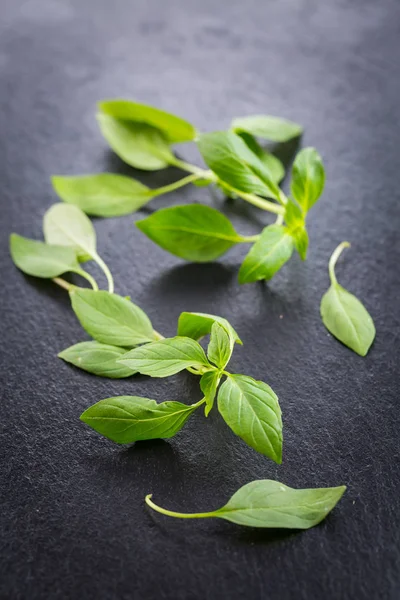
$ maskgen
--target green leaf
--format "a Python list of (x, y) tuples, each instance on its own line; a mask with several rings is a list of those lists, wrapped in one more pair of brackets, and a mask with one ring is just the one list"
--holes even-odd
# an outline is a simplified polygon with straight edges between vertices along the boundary
[(146, 398), (134, 396), (120, 396), (102, 400), (89, 408), (80, 416), (81, 420), (101, 434), (117, 443), (126, 444), (141, 440), (145, 440), (162, 438), (167, 439), (173, 437), (184, 425), (196, 407), (188, 406), (178, 402), (169, 401), (158, 404), (153, 400)]
[(281, 413), (277, 396), (269, 386), (261, 381), (257, 381), (250, 377), (242, 375), (229, 375), (220, 388), (218, 395), (218, 409), (224, 419), (233, 432), (244, 440), (249, 446), (280, 464), (282, 459), (282, 426)]
[(242, 117), (234, 119), (231, 126), (235, 132), (245, 132), (261, 138), (275, 142), (285, 142), (300, 136), (303, 130), (301, 126), (291, 121), (276, 117), (265, 115), (251, 115), (253, 116)]
[(98, 104), (99, 110), (103, 113), (115, 118), (130, 121), (147, 124), (161, 131), (169, 142), (172, 143), (192, 141), (197, 135), (196, 129), (190, 123), (183, 119), (172, 114), (151, 106), (122, 99), (104, 100)]
[(96, 250), (96, 233), (90, 220), (77, 206), (61, 203), (57, 203), (50, 207), (44, 216), (43, 223), (43, 228), (45, 240), (49, 244), (71, 247), (77, 255), (79, 261), (83, 262), (91, 259), (97, 255)]
[(216, 321), (212, 324), (210, 342), (207, 351), (208, 359), (214, 364), (221, 369), (224, 369), (228, 363), (231, 357), (235, 340), (231, 338), (224, 326)]
[(300, 227), (294, 229), (290, 231), (290, 234), (293, 238), (296, 249), (300, 256), (302, 260), (306, 260), (309, 242), (308, 232), (304, 226)]
[(245, 485), (234, 494), (225, 506), (215, 511), (204, 513), (179, 513), (161, 508), (153, 503), (149, 494), (146, 498), (146, 503), (155, 510), (168, 516), (180, 518), (221, 518), (240, 525), (262, 528), (308, 529), (320, 523), (338, 503), (346, 490), (345, 485), (332, 488), (294, 489), (276, 481), (270, 480), (256, 480)]
[(205, 415), (208, 416), (210, 412), (213, 407), (217, 389), (221, 378), (221, 373), (217, 370), (213, 370), (207, 372), (203, 374), (200, 380), (200, 387), (203, 394), (206, 400)]
[(314, 148), (310, 147), (301, 150), (297, 155), (292, 168), (291, 191), (294, 198), (306, 213), (315, 204), (323, 192), (325, 180), (325, 172), (321, 157)]
[(268, 171), (272, 180), (278, 185), (285, 175), (285, 169), (281, 161), (275, 156), (260, 146), (256, 140), (252, 135), (243, 132), (239, 134), (240, 136), (249, 148), (261, 161), (264, 164)]
[(329, 267), (331, 282), (331, 286), (322, 298), (320, 310), (323, 323), (330, 333), (355, 352), (362, 356), (366, 355), (375, 337), (376, 332), (373, 320), (361, 302), (337, 282), (334, 270), (337, 259), (344, 248), (349, 246), (348, 242), (344, 242), (337, 247), (330, 260)]
[(96, 340), (103, 343), (116, 346), (129, 347), (153, 341), (155, 337), (151, 322), (145, 313), (137, 306), (125, 298), (105, 291), (94, 291), (86, 289), (77, 289), (70, 292), (72, 307), (83, 328)]
[(206, 262), (211, 261), (221, 256), (237, 243), (241, 242), (242, 238), (237, 233), (230, 222), (222, 213), (210, 207), (198, 204), (192, 204), (162, 209), (143, 220), (136, 222), (137, 227), (148, 237), (164, 249), (175, 255), (184, 259), (196, 262)]
[(281, 193), (271, 174), (265, 165), (248, 147), (241, 137), (230, 131), (221, 131), (204, 134), (199, 137), (198, 146), (203, 158), (207, 165), (221, 180), (237, 190), (248, 193), (252, 193), (273, 198), (281, 202)]
[(109, 173), (74, 176), (52, 176), (52, 183), (56, 192), (64, 202), (78, 206), (83, 211), (89, 215), (104, 217), (111, 217), (124, 215), (134, 212), (147, 203), (153, 197), (152, 190), (135, 179)]
[(239, 271), (239, 283), (244, 284), (264, 279), (269, 281), (275, 274), (290, 258), (292, 254), (294, 245), (293, 239), (284, 226), (278, 225), (270, 225), (263, 230), (259, 238), (251, 248), (244, 260)]
[(117, 363), (117, 360), (127, 353), (127, 350), (119, 347), (104, 344), (94, 341), (75, 344), (57, 355), (67, 362), (81, 369), (98, 376), (118, 379), (128, 377), (134, 374), (134, 371), (122, 365)]
[(54, 278), (68, 271), (79, 272), (80, 270), (75, 251), (71, 248), (53, 245), (49, 245), (39, 241), (31, 240), (13, 233), (10, 237), (10, 251), (12, 259), (16, 266), (26, 274), (42, 278)]
[(189, 367), (193, 367), (199, 369), (205, 366), (210, 367), (209, 363), (201, 346), (195, 341), (189, 338), (177, 336), (172, 338), (165, 339), (148, 344), (132, 350), (125, 355), (119, 362), (142, 374), (154, 377), (167, 377), (177, 373)]
[(141, 123), (114, 118), (105, 114), (99, 113), (97, 117), (102, 134), (116, 154), (125, 162), (130, 165), (139, 169), (152, 171), (162, 169), (174, 163), (175, 159), (169, 147), (168, 141), (161, 131), (151, 126)]
[(183, 336), (198, 340), (211, 333), (212, 326), (214, 322), (220, 323), (226, 330), (232, 339), (238, 344), (242, 345), (242, 342), (237, 333), (230, 323), (225, 319), (221, 317), (205, 313), (191, 312), (182, 312), (178, 321), (178, 336)]

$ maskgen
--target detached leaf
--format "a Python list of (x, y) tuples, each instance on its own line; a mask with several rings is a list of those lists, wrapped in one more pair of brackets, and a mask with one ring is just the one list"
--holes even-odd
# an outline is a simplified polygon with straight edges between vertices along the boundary
[(139, 307), (123, 297), (104, 291), (94, 291), (87, 289), (77, 289), (70, 292), (71, 303), (74, 311), (83, 328), (96, 340), (105, 344), (116, 346), (129, 347), (153, 341), (155, 337), (152, 325), (148, 317)]
[(118, 119), (144, 123), (162, 131), (167, 140), (172, 143), (192, 141), (196, 136), (197, 132), (193, 125), (181, 118), (167, 112), (151, 106), (123, 99), (112, 99), (103, 101), (98, 104), (99, 110), (103, 113)]
[(229, 375), (218, 391), (218, 409), (225, 421), (235, 434), (242, 438), (246, 443), (258, 452), (267, 456), (280, 465), (282, 458), (282, 426), (281, 413), (277, 396), (269, 386), (263, 382), (243, 375)]
[(85, 214), (76, 206), (61, 203), (57, 203), (50, 207), (44, 216), (43, 223), (43, 230), (45, 239), (48, 244), (55, 244), (72, 248), (77, 255), (80, 262), (90, 260), (96, 256), (96, 234), (91, 222)]
[(102, 400), (89, 408), (80, 416), (81, 420), (101, 434), (115, 442), (122, 444), (132, 443), (136, 441), (162, 438), (167, 439), (173, 437), (183, 426), (194, 411), (196, 407), (188, 406), (178, 402), (169, 401), (158, 404), (153, 400), (146, 398), (134, 396), (120, 396)]
[(191, 339), (199, 340), (203, 337), (211, 333), (212, 326), (216, 322), (220, 323), (226, 330), (235, 343), (242, 345), (242, 342), (237, 333), (230, 323), (225, 319), (221, 317), (205, 313), (189, 312), (182, 312), (178, 321), (178, 335), (193, 338)]
[(118, 359), (128, 352), (126, 349), (104, 344), (94, 341), (77, 343), (58, 354), (59, 358), (81, 369), (98, 376), (118, 379), (128, 377), (136, 373), (129, 368), (117, 363)]
[(213, 208), (198, 204), (193, 204), (161, 209), (145, 219), (136, 222), (137, 227), (148, 237), (164, 249), (181, 258), (196, 262), (206, 262), (211, 261), (221, 256), (242, 239), (237, 233), (228, 219), (221, 213)]
[(349, 246), (348, 242), (343, 242), (333, 253), (329, 263), (329, 269), (331, 281), (331, 286), (322, 298), (320, 310), (323, 323), (330, 333), (355, 352), (362, 356), (366, 355), (375, 337), (376, 332), (373, 320), (361, 302), (338, 283), (334, 271), (337, 260), (344, 248)]
[(171, 511), (159, 507), (152, 502), (150, 494), (146, 498), (146, 503), (155, 510), (168, 516), (180, 518), (221, 518), (240, 525), (262, 528), (273, 528), (308, 529), (320, 523), (338, 503), (346, 490), (345, 486), (330, 488), (304, 489), (294, 489), (276, 481), (270, 480), (256, 480), (240, 488), (231, 498), (225, 506), (213, 512), (188, 514)]
[(77, 206), (88, 215), (103, 217), (111, 217), (124, 215), (134, 212), (147, 203), (153, 197), (152, 190), (135, 179), (109, 173), (102, 173), (93, 175), (67, 176), (52, 176), (52, 183), (56, 192), (63, 201)]
[(306, 213), (315, 204), (323, 192), (325, 180), (325, 172), (321, 157), (314, 148), (309, 147), (301, 150), (297, 155), (292, 169), (291, 192), (294, 198)]
[(278, 185), (285, 175), (285, 169), (281, 161), (275, 156), (260, 146), (254, 137), (250, 134), (243, 132), (239, 134), (240, 136), (249, 148), (261, 161), (267, 169), (273, 181)]
[(231, 357), (235, 340), (230, 337), (225, 327), (216, 321), (212, 324), (210, 342), (207, 351), (208, 359), (220, 369), (224, 369), (228, 363)]
[(189, 367), (193, 367), (198, 369), (204, 366), (210, 367), (209, 363), (201, 346), (195, 341), (189, 338), (176, 336), (177, 337), (160, 340), (132, 350), (125, 355), (119, 362), (142, 374), (154, 377), (167, 377), (177, 373)]
[(263, 230), (259, 238), (252, 247), (242, 263), (239, 272), (239, 283), (244, 284), (264, 279), (269, 281), (275, 274), (290, 258), (292, 254), (294, 245), (293, 239), (285, 227), (280, 225), (270, 225)]
[(281, 200), (281, 193), (266, 165), (251, 151), (241, 137), (230, 131), (221, 131), (204, 134), (199, 137), (198, 146), (203, 158), (207, 165), (221, 180), (237, 190)]
[(39, 241), (31, 240), (13, 233), (10, 237), (10, 251), (12, 259), (16, 266), (26, 274), (42, 278), (54, 278), (66, 272), (79, 272), (80, 270), (75, 251), (71, 248), (63, 246), (50, 245)]
[(169, 147), (168, 141), (161, 131), (151, 126), (141, 123), (114, 118), (108, 115), (100, 113), (97, 117), (102, 134), (116, 154), (125, 162), (130, 165), (139, 169), (152, 171), (162, 169), (174, 163), (175, 159)]
[(245, 132), (261, 138), (275, 142), (285, 142), (301, 135), (303, 130), (301, 126), (291, 121), (276, 117), (265, 115), (253, 115), (251, 116), (237, 118), (232, 121), (232, 129), (237, 132)]
[(221, 373), (217, 370), (212, 370), (214, 371), (209, 371), (203, 374), (200, 380), (200, 387), (203, 394), (206, 400), (205, 415), (208, 416), (210, 412), (213, 407), (217, 389), (221, 378)]

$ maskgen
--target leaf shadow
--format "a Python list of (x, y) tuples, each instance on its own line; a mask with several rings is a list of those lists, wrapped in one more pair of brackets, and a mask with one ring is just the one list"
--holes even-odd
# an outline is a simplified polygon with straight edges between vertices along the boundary
[[(39, 278), (21, 273), (21, 275), (29, 285), (31, 285), (41, 295), (45, 295), (52, 300), (59, 302), (68, 307), (70, 306), (70, 301), (68, 292), (60, 287), (49, 279)], [(74, 275), (67, 274), (62, 278), (71, 283), (78, 284), (78, 278), (74, 278)]]

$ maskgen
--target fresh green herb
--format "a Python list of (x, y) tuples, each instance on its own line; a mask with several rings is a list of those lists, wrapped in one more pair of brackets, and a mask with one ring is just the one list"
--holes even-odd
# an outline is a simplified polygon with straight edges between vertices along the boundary
[(330, 488), (304, 489), (294, 489), (276, 481), (268, 480), (258, 480), (247, 484), (238, 490), (231, 498), (226, 505), (217, 510), (204, 513), (183, 513), (171, 511), (157, 506), (152, 500), (152, 494), (147, 495), (145, 499), (148, 506), (160, 513), (171, 517), (182, 518), (221, 518), (240, 525), (263, 528), (275, 528), (308, 529), (318, 524), (327, 516), (340, 500), (346, 489), (345, 486)]
[(321, 157), (314, 148), (305, 148), (298, 153), (293, 166), (291, 184), (291, 192), (294, 198), (306, 213), (308, 212), (317, 201), (323, 192), (325, 180), (325, 172)]
[(263, 230), (259, 239), (251, 248), (240, 268), (239, 273), (239, 283), (244, 284), (264, 279), (269, 281), (275, 274), (290, 258), (292, 254), (294, 245), (293, 238), (285, 227), (281, 225), (270, 225)]
[(179, 316), (177, 336), (189, 337), (198, 341), (202, 338), (211, 333), (212, 327), (215, 322), (217, 322), (223, 326), (235, 343), (242, 345), (242, 342), (237, 333), (230, 323), (225, 319), (221, 317), (205, 313), (191, 312), (184, 312)]
[(118, 363), (117, 361), (126, 354), (129, 350), (115, 346), (103, 344), (96, 341), (80, 342), (72, 346), (59, 353), (58, 356), (67, 362), (72, 364), (77, 367), (98, 376), (118, 379), (128, 377), (136, 373), (125, 366)]
[(216, 321), (212, 325), (210, 341), (207, 352), (208, 358), (211, 362), (215, 364), (219, 369), (223, 370), (228, 363), (231, 357), (235, 341), (231, 337), (223, 325), (222, 325)]
[(237, 132), (252, 152), (258, 157), (268, 170), (271, 178), (274, 183), (279, 184), (285, 175), (285, 169), (281, 161), (275, 156), (259, 145), (254, 136), (248, 133), (242, 132)]
[(208, 416), (210, 412), (213, 407), (216, 395), (217, 389), (221, 379), (222, 375), (218, 370), (206, 371), (201, 377), (200, 382), (200, 387), (203, 394), (206, 403), (205, 412), (205, 416)]
[(151, 322), (145, 313), (136, 305), (126, 298), (104, 291), (94, 292), (88, 289), (74, 289), (70, 293), (72, 307), (83, 328), (93, 338), (101, 343), (115, 346), (131, 348), (139, 344), (144, 344), (155, 340), (159, 336), (154, 332)]
[(197, 407), (197, 405), (188, 406), (179, 402), (169, 401), (158, 404), (152, 399), (133, 396), (121, 396), (102, 400), (92, 406), (83, 413), (80, 418), (97, 432), (117, 443), (126, 444), (141, 440), (161, 438), (167, 439), (172, 437), (180, 430)]
[(242, 236), (237, 233), (229, 220), (221, 213), (213, 208), (201, 205), (194, 204), (162, 209), (140, 221), (136, 222), (137, 227), (153, 241), (166, 250), (179, 257), (196, 262), (206, 262), (211, 261), (221, 256), (237, 243), (243, 243), (253, 240)]
[(301, 126), (291, 121), (276, 117), (264, 115), (254, 115), (250, 116), (237, 118), (232, 121), (231, 127), (236, 133), (240, 133), (244, 132), (261, 138), (275, 142), (286, 142), (301, 135), (303, 130)]
[(335, 265), (343, 249), (351, 245), (347, 242), (342, 242), (333, 253), (329, 262), (329, 272), (331, 283), (329, 290), (323, 296), (320, 307), (322, 320), (327, 329), (339, 340), (358, 354), (362, 356), (366, 355), (375, 337), (375, 327), (371, 317), (361, 302), (338, 283), (335, 274)]
[(44, 214), (43, 225), (44, 236), (47, 244), (55, 244), (68, 247), (74, 249), (80, 262), (84, 262), (90, 260), (94, 260), (98, 264), (105, 274), (108, 282), (110, 292), (114, 291), (114, 284), (112, 276), (107, 266), (98, 254), (96, 248), (96, 234), (93, 225), (86, 215), (76, 206), (59, 203), (54, 205)]

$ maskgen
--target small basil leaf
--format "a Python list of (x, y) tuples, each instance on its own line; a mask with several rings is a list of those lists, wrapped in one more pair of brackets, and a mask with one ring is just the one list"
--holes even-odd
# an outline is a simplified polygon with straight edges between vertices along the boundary
[(196, 408), (177, 402), (169, 401), (158, 404), (153, 400), (135, 396), (120, 396), (102, 400), (89, 408), (80, 416), (81, 420), (101, 434), (115, 442), (123, 444), (132, 443), (136, 441), (162, 438), (167, 439), (173, 437), (183, 426)]
[(81, 369), (98, 376), (118, 379), (128, 377), (134, 374), (134, 371), (122, 365), (117, 363), (117, 360), (127, 353), (126, 349), (104, 344), (94, 341), (88, 342), (81, 342), (70, 347), (58, 354), (59, 358)]
[(153, 341), (155, 337), (151, 322), (145, 313), (137, 306), (125, 298), (105, 291), (96, 291), (85, 289), (77, 289), (70, 292), (72, 308), (85, 331), (96, 340), (103, 343), (116, 346), (129, 347)]
[(274, 183), (279, 184), (285, 174), (285, 169), (281, 161), (275, 156), (261, 147), (252, 135), (243, 132), (239, 134), (251, 151), (257, 156), (267, 169)]
[(170, 113), (151, 106), (123, 99), (112, 99), (103, 101), (98, 104), (99, 110), (103, 113), (115, 118), (119, 119), (147, 124), (161, 131), (169, 142), (172, 143), (192, 141), (197, 135), (196, 129), (187, 121)]
[(182, 312), (178, 321), (178, 336), (183, 336), (198, 340), (210, 333), (214, 322), (220, 323), (226, 330), (232, 339), (241, 346), (243, 344), (235, 330), (226, 319), (211, 314), (191, 312)]
[(301, 208), (294, 202), (289, 198), (285, 206), (285, 214), (284, 219), (287, 224), (288, 228), (296, 228), (303, 225), (305, 217), (303, 212)]
[(177, 336), (177, 337), (160, 340), (134, 349), (127, 353), (119, 362), (142, 374), (154, 377), (167, 377), (177, 373), (189, 367), (200, 368), (204, 366), (210, 366), (203, 349), (197, 342), (189, 338)]
[(49, 245), (39, 241), (31, 240), (13, 233), (10, 237), (10, 251), (12, 259), (16, 266), (26, 274), (42, 278), (54, 278), (68, 271), (76, 272), (80, 270), (75, 251), (71, 248), (63, 246)]
[(373, 320), (361, 302), (353, 295), (341, 286), (337, 281), (335, 274), (335, 265), (339, 256), (344, 248), (349, 246), (348, 242), (343, 242), (333, 253), (329, 263), (329, 270), (331, 281), (331, 286), (322, 298), (320, 309), (323, 323), (330, 333), (355, 352), (362, 356), (366, 355), (375, 337), (376, 332)]
[(250, 377), (242, 375), (229, 375), (218, 391), (218, 409), (225, 421), (235, 434), (242, 438), (249, 446), (280, 464), (282, 459), (282, 426), (281, 413), (277, 396), (269, 386), (261, 381), (257, 381)]
[(265, 165), (248, 147), (241, 137), (230, 131), (226, 132), (222, 131), (204, 134), (199, 137), (198, 146), (204, 160), (209, 168), (224, 182), (235, 189), (245, 192), (273, 198), (279, 201), (281, 200), (281, 193), (272, 176)]
[(214, 364), (221, 369), (225, 368), (229, 361), (233, 350), (234, 340), (230, 336), (225, 328), (217, 321), (212, 324), (210, 341), (208, 346), (207, 353), (208, 359)]
[(57, 203), (50, 207), (44, 216), (43, 223), (43, 230), (45, 239), (48, 244), (52, 244), (70, 247), (76, 252), (79, 261), (83, 262), (91, 259), (96, 256), (96, 233), (90, 220), (77, 206), (61, 203)]
[(292, 168), (291, 191), (294, 198), (306, 213), (315, 204), (323, 192), (325, 180), (325, 172), (321, 157), (314, 148), (309, 147), (301, 150), (297, 155)]
[(135, 179), (109, 173), (75, 176), (52, 176), (52, 183), (56, 192), (63, 201), (77, 206), (88, 215), (103, 217), (111, 217), (124, 215), (134, 212), (144, 205), (153, 197), (152, 190)]
[(270, 225), (263, 230), (259, 238), (252, 247), (242, 263), (239, 272), (239, 283), (244, 284), (264, 279), (269, 281), (275, 274), (290, 258), (292, 254), (294, 245), (293, 239), (284, 226), (278, 225)]
[(114, 118), (105, 114), (99, 113), (97, 117), (102, 134), (116, 154), (125, 162), (130, 165), (139, 169), (152, 171), (162, 169), (174, 163), (175, 159), (169, 148), (168, 141), (160, 130), (146, 124)]
[(242, 117), (234, 119), (231, 126), (235, 132), (245, 132), (261, 138), (275, 142), (285, 142), (301, 135), (303, 130), (301, 126), (291, 121), (276, 117), (265, 115), (251, 115), (253, 116)]
[(308, 232), (304, 226), (298, 227), (292, 230), (290, 230), (290, 234), (293, 238), (296, 249), (300, 256), (302, 260), (306, 260), (307, 256), (307, 253), (309, 242)]
[(213, 407), (217, 389), (221, 378), (221, 373), (217, 370), (213, 370), (207, 372), (203, 374), (200, 380), (200, 387), (203, 394), (206, 400), (205, 415), (208, 416), (210, 412)]
[(196, 262), (206, 262), (211, 261), (221, 256), (242, 239), (237, 233), (228, 219), (221, 213), (213, 208), (197, 204), (161, 209), (145, 219), (136, 222), (137, 227), (148, 237), (164, 249), (181, 258)]

